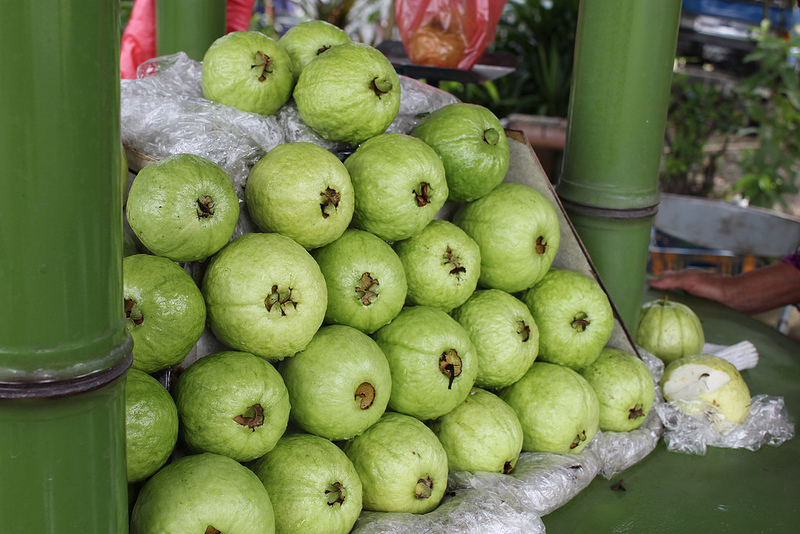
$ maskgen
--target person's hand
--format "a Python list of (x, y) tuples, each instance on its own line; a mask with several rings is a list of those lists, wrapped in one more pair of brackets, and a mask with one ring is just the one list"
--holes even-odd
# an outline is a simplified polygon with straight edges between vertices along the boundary
[(678, 271), (666, 271), (658, 276), (646, 279), (648, 283), (653, 289), (668, 290), (683, 290), (693, 295), (721, 302), (726, 302), (725, 286), (729, 276), (717, 273), (695, 269), (686, 269)]

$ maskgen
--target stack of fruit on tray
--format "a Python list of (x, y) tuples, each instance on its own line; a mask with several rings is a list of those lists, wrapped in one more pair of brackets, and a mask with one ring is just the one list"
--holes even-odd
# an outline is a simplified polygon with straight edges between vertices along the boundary
[[(351, 41), (342, 30), (319, 21), (297, 25), (278, 41), (256, 32), (232, 32), (211, 45), (202, 64), (202, 89), (207, 99), (248, 112), (271, 116), (292, 99), (303, 121), (325, 140), (354, 147), (345, 157), (311, 142), (285, 142), (268, 151), (250, 168), (241, 199), (228, 174), (213, 160), (187, 153), (169, 155), (142, 168), (129, 187), (125, 216), (140, 248), (123, 259), (124, 309), (134, 342), (132, 367), (127, 376), (127, 463), (132, 492), (131, 532), (351, 533), (363, 511), (420, 515), (434, 510), (445, 500), (449, 472), (486, 472), (512, 477), (521, 453), (580, 454), (600, 431), (625, 433), (642, 426), (654, 402), (657, 390), (650, 370), (635, 353), (607, 346), (615, 326), (612, 305), (598, 280), (577, 270), (553, 267), (562, 229), (557, 206), (532, 186), (504, 180), (509, 167), (509, 140), (499, 120), (485, 107), (458, 102), (444, 106), (420, 119), (409, 134), (385, 133), (400, 108), (400, 80), (388, 60), (373, 47)], [(209, 332), (220, 349), (185, 362), (203, 334)], [(257, 230), (234, 235), (243, 209)], [(158, 380), (171, 371), (168, 389)], [(194, 279), (187, 264), (201, 273)]]

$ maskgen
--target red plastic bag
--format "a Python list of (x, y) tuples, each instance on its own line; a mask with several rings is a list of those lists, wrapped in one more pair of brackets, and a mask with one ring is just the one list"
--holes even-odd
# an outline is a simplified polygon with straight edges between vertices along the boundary
[(395, 13), (400, 36), (405, 49), (412, 63), (421, 65), (456, 68), (467, 70), (471, 69), (495, 38), (496, 27), (507, 0), (396, 0)]

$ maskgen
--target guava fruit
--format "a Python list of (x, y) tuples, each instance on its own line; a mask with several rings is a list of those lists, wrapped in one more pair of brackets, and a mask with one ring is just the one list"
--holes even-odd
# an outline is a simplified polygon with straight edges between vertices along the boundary
[(340, 237), (331, 243), (312, 251), (312, 255), (317, 262), (326, 281), (328, 304), (325, 317), (326, 323), (350, 326), (368, 334), (389, 323), (403, 308), (407, 294), (407, 282), (402, 262), (390, 245), (370, 232), (351, 228), (346, 230)]
[(640, 427), (649, 413), (655, 398), (655, 383), (647, 365), (638, 357), (622, 350), (608, 347), (603, 349), (593, 363), (578, 371), (593, 388), (598, 398), (600, 411), (599, 428), (604, 431), (627, 432)]
[(154, 254), (180, 262), (204, 260), (215, 253), (231, 239), (239, 217), (239, 205), (235, 190), (226, 172), (213, 161), (191, 154), (175, 154), (145, 166), (137, 175), (131, 186), (126, 206), (127, 221), (143, 245)]
[(397, 133), (386, 133), (370, 138), (358, 147), (344, 162), (349, 172), (355, 192), (355, 208), (352, 222), (354, 227), (371, 232), (387, 241), (398, 241), (414, 236), (432, 221), (447, 199), (448, 191), (444, 168), (441, 160), (433, 149), (417, 138)]
[(481, 256), (481, 272), (479, 284), (485, 288), (499, 289), (511, 293), (522, 291), (536, 284), (549, 269), (559, 247), (560, 237), (559, 221), (555, 209), (548, 199), (532, 187), (520, 183), (504, 182), (482, 197), (463, 205), (454, 215), (453, 222), (474, 239), (480, 248)]
[(146, 479), (163, 467), (169, 458), (177, 442), (179, 425), (177, 409), (171, 395), (160, 382), (148, 374), (137, 369), (129, 369), (126, 374), (125, 397), (125, 419), (127, 483), (139, 482)]
[(323, 20), (301, 21), (290, 28), (279, 38), (278, 43), (287, 53), (292, 61), (292, 69), (295, 83), (299, 77), (301, 72), (310, 61), (334, 46), (352, 41), (347, 33), (335, 25)]
[(448, 312), (464, 303), (476, 289), (480, 273), (480, 251), (477, 244), (463, 230), (446, 220), (434, 219), (417, 234), (409, 238), (395, 243), (394, 247), (403, 264), (408, 284), (407, 302), (411, 305), (427, 305), (440, 308)]
[(728, 423), (738, 424), (743, 422), (749, 412), (751, 398), (749, 388), (741, 375), (734, 365), (721, 357), (709, 354), (698, 354), (679, 358), (666, 365), (660, 383), (665, 399), (689, 415), (708, 418), (718, 429), (724, 429)]
[(249, 233), (237, 238), (221, 249), (211, 260), (203, 278), (202, 290), (207, 306), (208, 323), (216, 338), (230, 348), (270, 359), (279, 360), (293, 355), (304, 348), (322, 323), (327, 305), (327, 291), (324, 278), (317, 263), (303, 247), (289, 237), (274, 233)]
[(429, 425), (441, 442), (447, 454), (449, 469), (456, 471), (484, 471), (509, 474), (515, 466), (523, 445), (523, 430), (518, 417), (512, 408), (495, 394), (480, 388), (473, 388), (464, 400), (450, 412), (432, 421)]
[(249, 172), (245, 188), (245, 200), (249, 214), (260, 229), (265, 232), (276, 232), (290, 237), (307, 249), (320, 247), (338, 238), (350, 224), (354, 208), (354, 193), (348, 172), (341, 160), (331, 152), (317, 145), (307, 142), (296, 142), (278, 145), (256, 162)]
[(705, 337), (702, 324), (697, 316), (691, 308), (680, 302), (670, 300), (665, 298), (648, 302), (643, 305), (640, 311), (636, 335), (636, 341), (638, 345), (659, 358), (667, 364), (682, 357), (701, 353), (705, 343)]
[(362, 498), (363, 508), (371, 511), (425, 513), (437, 507), (444, 495), (448, 477), (448, 463), (446, 451), (432, 430), (416, 418), (395, 412), (386, 412), (381, 419), (361, 434), (343, 444), (343, 450), (350, 459), (359, 475), (363, 488)]
[(445, 168), (449, 192), (449, 201), (455, 202), (476, 200), (493, 189), (503, 181), (509, 166), (510, 156), (506, 133), (498, 118), (487, 107), (469, 103), (453, 103), (440, 108), (425, 117), (413, 128), (411, 135), (419, 138), (434, 149), (441, 158)]
[(613, 331), (614, 321), (613, 311), (607, 295), (597, 281), (589, 276), (574, 270), (551, 268), (542, 280), (522, 294), (521, 299), (528, 306), (539, 330), (539, 360), (567, 366), (577, 371), (592, 363), (609, 340)]
[(536, 361), (519, 381), (501, 390), (498, 395), (513, 408), (519, 419), (523, 429), (523, 450), (529, 452), (580, 453), (596, 434), (599, 423), (599, 402), (596, 394), (589, 384), (580, 374), (566, 366), (545, 362)]
[(275, 530), (274, 512), (266, 489), (256, 474), (238, 462), (226, 456), (209, 453), (202, 453), (183, 457), (166, 465), (146, 482), (139, 493), (131, 513), (130, 534), (147, 534), (155, 532), (185, 533), (194, 532), (210, 534), (215, 533), (246, 533), (273, 534)]
[(196, 361), (180, 374), (173, 391), (180, 421), (180, 435), (190, 449), (196, 452), (211, 452), (228, 456), (240, 462), (253, 460), (272, 449), (286, 429), (290, 412), (288, 392), (281, 376), (271, 363), (252, 354), (234, 351), (223, 351), (206, 356)]
[(391, 63), (379, 50), (366, 44), (355, 42), (347, 42), (332, 47), (306, 64), (299, 76), (292, 94), (301, 118), (312, 130), (327, 140), (357, 145), (374, 136), (383, 133), (395, 119), (399, 110), (401, 89), (399, 77)]
[(374, 333), (373, 337), (383, 351), (390, 365), (392, 382), (391, 395), (388, 405), (388, 409), (424, 420), (433, 419), (447, 413), (464, 400), (474, 384), (477, 371), (475, 349), (466, 330), (443, 310), (429, 306), (411, 306), (403, 309), (391, 322)]
[(215, 40), (204, 54), (201, 76), (203, 93), (206, 98), (244, 111), (266, 115), (271, 115), (278, 111), (291, 97), (294, 86), (291, 58), (277, 41), (258, 31), (233, 31)]
[(142, 254), (135, 254), (122, 259), (125, 324), (133, 339), (133, 368), (152, 373), (180, 363), (197, 342), (205, 329), (206, 307), (201, 292), (189, 274), (174, 262), (164, 257)]
[(476, 357), (478, 367), (475, 384), (479, 388), (497, 389), (511, 385), (522, 377), (537, 357), (539, 350), (539, 331), (529, 309), (524, 303), (509, 293), (496, 289), (476, 290), (466, 302), (451, 312), (451, 316), (466, 329), (475, 347)]
[(346, 534), (350, 532), (362, 509), (362, 483), (351, 461), (340, 448), (327, 439), (309, 434), (290, 434), (281, 438), (272, 450), (247, 465), (261, 480), (270, 496), (273, 507), (277, 534), (315, 534), (321, 532), (328, 534)]
[(366, 334), (352, 327), (341, 325), (331, 325), (320, 328), (304, 350), (281, 362), (279, 369), (288, 388), (292, 420), (305, 431), (332, 440), (342, 440), (349, 439), (362, 432), (378, 420), (385, 410), (390, 396), (392, 383), (389, 364), (379, 345)]

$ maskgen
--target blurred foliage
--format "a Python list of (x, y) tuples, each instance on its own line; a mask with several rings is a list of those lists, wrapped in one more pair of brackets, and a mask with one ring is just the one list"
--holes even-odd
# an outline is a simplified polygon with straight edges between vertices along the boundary
[(499, 117), (505, 117), (512, 113), (517, 113), (561, 117), (567, 117), (579, 4), (580, 0), (509, 0), (498, 23), (496, 38), (487, 51), (509, 53), (518, 60), (517, 69), (511, 74), (480, 85), (443, 82), (440, 87), (452, 93), (463, 101), (479, 104), (489, 108)]
[(124, 31), (131, 14), (133, 8), (134, 0), (120, 0), (120, 35)]

